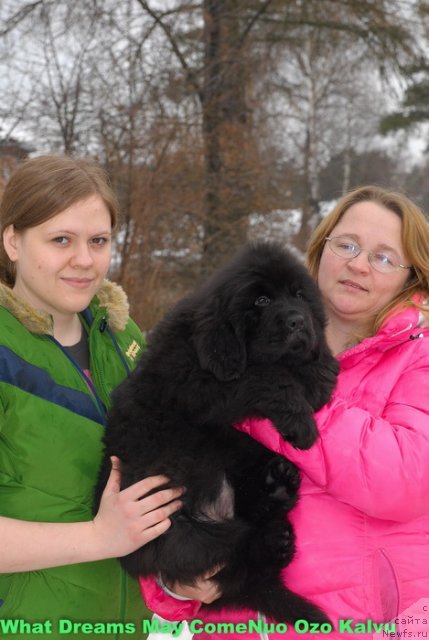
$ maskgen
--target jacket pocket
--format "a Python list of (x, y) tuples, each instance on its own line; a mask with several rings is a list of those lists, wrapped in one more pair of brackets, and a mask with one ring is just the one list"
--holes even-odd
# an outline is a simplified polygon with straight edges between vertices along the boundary
[(382, 622), (388, 622), (394, 618), (399, 612), (399, 592), (398, 581), (393, 564), (388, 554), (385, 549), (378, 549), (374, 555), (373, 569), (374, 583), (374, 594), (376, 599), (378, 612)]

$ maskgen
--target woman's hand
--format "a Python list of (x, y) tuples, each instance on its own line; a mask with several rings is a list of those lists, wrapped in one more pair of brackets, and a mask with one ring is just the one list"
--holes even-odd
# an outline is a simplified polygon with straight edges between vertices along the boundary
[(165, 532), (171, 524), (169, 517), (182, 506), (182, 502), (178, 498), (183, 492), (182, 488), (162, 489), (149, 496), (148, 493), (168, 482), (168, 478), (161, 476), (149, 477), (121, 491), (120, 486), (120, 462), (118, 458), (112, 458), (112, 469), (100, 502), (98, 513), (93, 520), (67, 523), (33, 522), (0, 517), (0, 536), (2, 544), (2, 552), (0, 556), (0, 572), (5, 573), (25, 571), (33, 571), (53, 567), (118, 557), (128, 554)]
[(174, 594), (194, 600), (198, 600), (206, 604), (209, 604), (221, 597), (222, 593), (217, 582), (211, 579), (214, 575), (220, 571), (221, 567), (218, 566), (199, 577), (193, 586), (187, 585), (177, 582), (167, 586)]
[(183, 492), (184, 488), (175, 488), (163, 489), (147, 495), (150, 491), (167, 483), (170, 479), (160, 475), (146, 478), (120, 491), (120, 460), (116, 457), (111, 457), (112, 469), (101, 498), (99, 509), (93, 521), (93, 532), (100, 545), (102, 557), (120, 557), (132, 552), (164, 533), (171, 525), (170, 516), (182, 507), (182, 502), (178, 499)]

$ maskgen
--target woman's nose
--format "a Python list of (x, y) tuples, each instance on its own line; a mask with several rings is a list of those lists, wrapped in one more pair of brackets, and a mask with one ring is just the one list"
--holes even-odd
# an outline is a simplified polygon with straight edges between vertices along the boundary
[(93, 261), (93, 257), (90, 249), (86, 241), (81, 243), (77, 243), (71, 259), (71, 264), (74, 266), (78, 266), (87, 267), (92, 265)]
[(368, 252), (361, 251), (357, 256), (348, 260), (348, 266), (351, 270), (358, 271), (364, 273), (369, 272), (371, 268), (368, 259)]

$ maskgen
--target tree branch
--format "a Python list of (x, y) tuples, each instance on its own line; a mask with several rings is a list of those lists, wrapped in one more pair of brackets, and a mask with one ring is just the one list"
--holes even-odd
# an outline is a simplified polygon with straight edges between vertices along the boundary
[(45, 0), (37, 0), (25, 5), (9, 17), (4, 21), (4, 25), (0, 29), (0, 37), (5, 36), (16, 28), (29, 15), (39, 7), (45, 4)]
[(149, 14), (164, 32), (171, 45), (172, 48), (184, 71), (187, 80), (197, 93), (201, 101), (203, 98), (201, 86), (197, 80), (194, 72), (187, 62), (179, 47), (169, 26), (163, 21), (161, 16), (152, 9), (145, 0), (137, 0), (144, 11)]

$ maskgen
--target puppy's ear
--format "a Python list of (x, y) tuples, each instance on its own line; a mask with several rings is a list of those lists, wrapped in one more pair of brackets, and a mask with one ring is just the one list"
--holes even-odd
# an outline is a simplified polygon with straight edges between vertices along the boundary
[(196, 313), (193, 337), (194, 346), (202, 369), (211, 372), (219, 381), (230, 381), (239, 378), (245, 370), (247, 359), (245, 340), (245, 328), (244, 319), (238, 314), (232, 315), (220, 307), (219, 301), (213, 300)]

